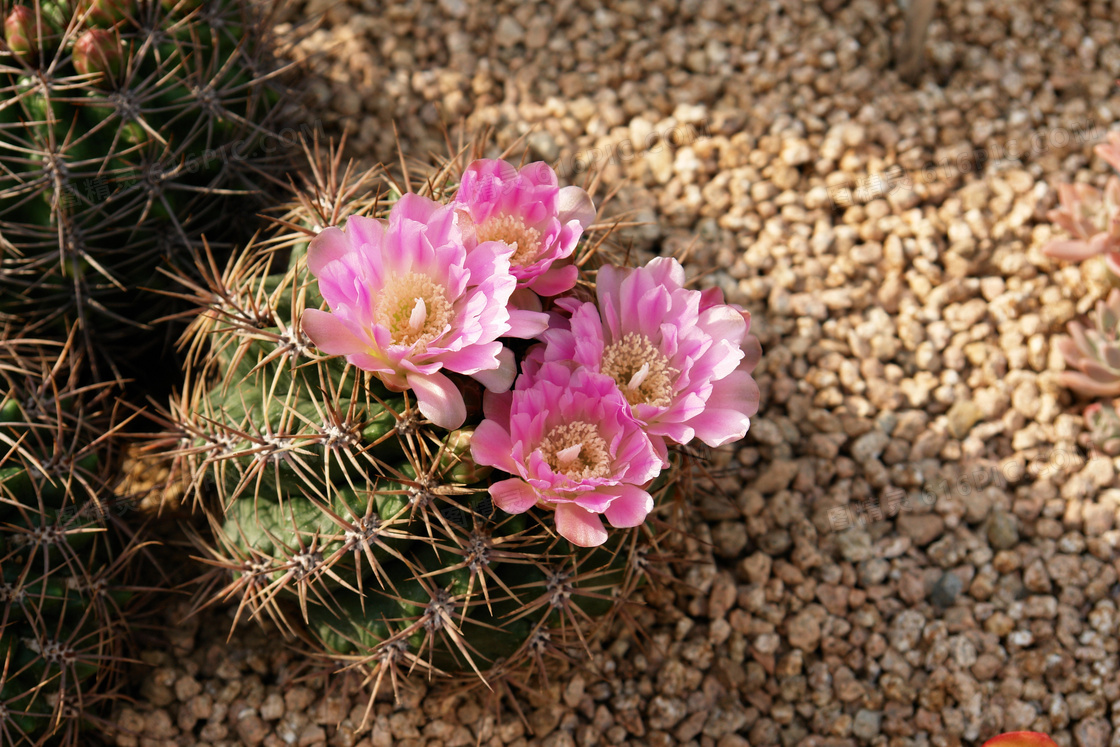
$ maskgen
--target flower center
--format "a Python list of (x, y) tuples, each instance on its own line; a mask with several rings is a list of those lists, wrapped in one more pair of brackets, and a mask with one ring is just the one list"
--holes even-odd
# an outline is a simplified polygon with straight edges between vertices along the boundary
[(527, 226), (521, 218), (515, 215), (506, 214), (493, 216), (476, 227), (476, 235), (479, 242), (492, 241), (500, 241), (515, 248), (510, 260), (511, 265), (522, 267), (532, 264), (536, 260), (541, 248), (541, 235), (537, 229)]
[(550, 430), (538, 447), (546, 461), (554, 472), (564, 475), (573, 480), (581, 480), (609, 475), (611, 462), (607, 444), (593, 425), (582, 421), (575, 421), (556, 426)]
[(628, 333), (605, 349), (601, 363), (601, 371), (615, 380), (629, 403), (635, 405), (643, 403), (659, 407), (668, 407), (672, 402), (673, 382), (679, 371), (669, 366), (668, 358), (657, 349), (647, 337), (638, 333)]
[(375, 303), (374, 318), (389, 330), (392, 344), (417, 347), (422, 352), (429, 342), (443, 333), (449, 325), (452, 318), (452, 306), (446, 295), (446, 289), (428, 276), (420, 273), (410, 272), (391, 279), (384, 287)]

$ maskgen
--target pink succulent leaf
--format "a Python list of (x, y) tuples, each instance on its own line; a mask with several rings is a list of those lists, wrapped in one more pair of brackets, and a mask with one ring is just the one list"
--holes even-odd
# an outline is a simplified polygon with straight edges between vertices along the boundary
[(1095, 256), (1100, 253), (1095, 246), (1084, 240), (1064, 239), (1055, 239), (1049, 241), (1042, 247), (1042, 251), (1046, 256), (1065, 261), (1080, 262)]
[(1107, 142), (1094, 147), (1094, 152), (1107, 162), (1115, 169), (1120, 170), (1120, 132), (1113, 131), (1108, 133)]
[(1072, 337), (1060, 336), (1054, 339), (1054, 344), (1065, 359), (1066, 365), (1072, 368), (1076, 368), (1079, 361), (1089, 354), (1085, 348), (1081, 347), (1078, 337), (1083, 341), (1083, 333), (1073, 327), (1075, 323), (1071, 323), (1069, 327)]
[(1114, 344), (1104, 346), (1101, 350), (1103, 364), (1116, 373), (1120, 373), (1120, 347)]
[(1083, 359), (1078, 366), (1079, 370), (1088, 377), (1093, 380), (1102, 383), (1107, 383), (1111, 381), (1120, 381), (1120, 377), (1115, 370), (1109, 368), (1097, 360), (1087, 359)]
[(440, 369), (480, 377), (492, 389), (512, 384), (512, 363), (499, 339), (510, 332), (508, 305), (517, 281), (509, 272), (510, 246), (493, 242), (475, 246), (469, 254), (452, 207), (415, 194), (405, 194), (392, 207), (387, 223), (358, 216), (350, 217), (345, 228), (327, 228), (312, 240), (308, 250), (308, 264), (330, 311), (306, 310), (303, 325), (309, 337), (323, 353), (346, 356), (349, 362), (378, 376), (390, 389), (415, 389), (421, 412), (440, 427), (455, 428), (462, 424), (466, 409), (459, 392)]
[(1057, 381), (1065, 387), (1079, 391), (1090, 396), (1120, 396), (1120, 380), (1114, 380), (1110, 383), (1105, 383), (1093, 379), (1078, 371), (1065, 370), (1057, 373)]
[(1071, 235), (1070, 239), (1053, 239), (1041, 248), (1047, 256), (1068, 261), (1080, 261), (1099, 254), (1111, 253), (1120, 250), (1120, 178), (1114, 176), (1109, 179), (1104, 192), (1086, 184), (1063, 184), (1058, 187), (1060, 206), (1048, 212), (1048, 218)]

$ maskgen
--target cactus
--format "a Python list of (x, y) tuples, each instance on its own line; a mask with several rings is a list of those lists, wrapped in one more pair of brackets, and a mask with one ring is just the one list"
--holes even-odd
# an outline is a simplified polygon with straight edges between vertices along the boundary
[[(385, 187), (382, 201), (367, 197), (377, 175), (341, 169), (339, 159), (316, 152), (310, 154), (313, 176), (280, 220), (281, 234), (232, 258), (222, 271), (212, 262), (206, 284), (188, 283), (203, 310), (180, 341), (189, 351), (188, 379), (166, 418), (179, 445), (177, 460), (211, 522), (213, 540), (197, 539), (213, 568), (205, 577), (200, 602), (235, 601), (239, 617), (269, 617), (287, 632), (312, 641), (320, 652), (342, 664), (369, 665), (374, 691), (408, 671), (493, 679), (547, 672), (552, 658), (568, 658), (625, 607), (627, 596), (646, 578), (650, 552), (656, 552), (667, 524), (612, 530), (607, 543), (579, 548), (556, 532), (550, 511), (542, 507), (514, 514), (501, 510), (488, 491), (498, 473), (472, 458), (473, 427), (482, 419), (483, 386), (469, 377), (450, 373), (463, 396), (467, 423), (451, 430), (433, 425), (421, 412), (414, 391), (396, 391), (377, 376), (317, 349), (303, 326), (307, 311), (324, 305), (308, 266), (307, 243), (325, 227), (354, 221), (354, 215), (381, 215), (404, 190)], [(685, 454), (675, 449), (651, 491), (657, 506), (667, 508), (685, 472)], [(450, 195), (463, 170), (453, 159), (426, 180), (428, 194)], [(585, 264), (593, 250), (586, 239), (576, 264)], [(587, 294), (586, 275), (578, 291)]]
[(79, 324), (82, 346), (103, 380), (120, 372), (114, 356), (132, 354), (134, 362), (157, 335), (136, 333), (168, 311), (160, 296), (143, 293), (145, 288), (166, 286), (160, 266), (188, 267), (204, 232), (212, 243), (230, 242), (230, 228), (245, 225), (228, 217), (244, 210), (244, 196), (258, 190), (261, 175), (281, 162), (285, 153), (268, 137), (277, 126), (284, 90), (276, 81), (281, 68), (272, 60), (267, 19), (247, 0), (0, 0), (5, 35), (0, 43), (0, 279), (0, 317), (12, 318), (31, 333), (63, 339), (72, 324)]
[(106, 445), (115, 430), (105, 425), (108, 389), (84, 390), (76, 386), (78, 367), (69, 366), (69, 347), (53, 350), (31, 341), (10, 340), (0, 336), (0, 429), (0, 683), (0, 743), (7, 745), (78, 744), (82, 723), (97, 720), (98, 705), (112, 695), (125, 637), (122, 607), (133, 598), (133, 590), (124, 583), (130, 560), (141, 545), (134, 541), (123, 544), (102, 522), (112, 514), (111, 500), (103, 484), (107, 466)]

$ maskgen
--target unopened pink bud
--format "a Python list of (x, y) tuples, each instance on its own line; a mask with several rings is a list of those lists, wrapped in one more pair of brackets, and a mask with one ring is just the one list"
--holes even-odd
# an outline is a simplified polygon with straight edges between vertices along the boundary
[(4, 21), (4, 39), (7, 46), (14, 54), (24, 60), (28, 62), (37, 49), (34, 42), (36, 25), (34, 11), (26, 6), (17, 5), (13, 7), (11, 11)]
[(124, 54), (120, 40), (115, 32), (103, 29), (91, 29), (84, 32), (74, 44), (73, 55), (73, 65), (80, 74), (100, 73), (110, 79), (116, 78), (119, 74), (122, 66)]

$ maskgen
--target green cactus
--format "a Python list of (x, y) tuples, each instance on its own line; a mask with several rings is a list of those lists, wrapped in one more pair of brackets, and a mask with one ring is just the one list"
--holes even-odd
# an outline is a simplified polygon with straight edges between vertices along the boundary
[(11, 317), (30, 331), (60, 339), (77, 322), (91, 363), (116, 376), (115, 356), (144, 353), (144, 343), (160, 336), (136, 333), (168, 311), (166, 299), (141, 289), (167, 287), (160, 266), (190, 267), (203, 234), (218, 246), (242, 238), (230, 230), (245, 224), (228, 218), (246, 210), (245, 197), (259, 190), (260, 176), (288, 159), (273, 137), (286, 93), (276, 79), (281, 69), (271, 58), (268, 21), (249, 0), (14, 0), (0, 0), (5, 35), (0, 43), (0, 300), (0, 318)]
[(68, 367), (66, 348), (57, 354), (32, 343), (0, 337), (0, 383), (5, 393), (0, 401), (0, 686), (0, 743), (7, 745), (78, 744), (81, 724), (96, 719), (99, 703), (112, 695), (124, 639), (122, 606), (130, 602), (134, 591), (122, 582), (130, 560), (140, 545), (132, 541), (122, 545), (104, 522), (115, 510), (102, 481), (106, 467), (105, 446), (114, 429), (94, 426), (106, 419), (100, 409), (110, 391), (104, 388), (94, 397), (76, 386), (76, 369)]
[[(578, 549), (553, 533), (550, 518), (534, 513), (508, 515), (494, 507), (487, 492), (489, 471), (470, 460), (470, 426), (448, 433), (422, 419), (409, 393), (391, 393), (377, 380), (339, 358), (319, 355), (299, 327), (303, 309), (321, 305), (316, 285), (306, 268), (305, 247), (319, 226), (336, 225), (355, 212), (378, 215), (387, 206), (353, 196), (369, 194), (374, 174), (341, 173), (337, 160), (311, 154), (314, 178), (279, 221), (284, 230), (264, 247), (251, 247), (194, 289), (203, 310), (181, 342), (190, 349), (189, 377), (167, 420), (179, 441), (178, 462), (210, 520), (214, 541), (201, 542), (215, 570), (207, 577), (202, 601), (237, 601), (239, 617), (269, 617), (289, 633), (308, 637), (332, 660), (373, 666), (377, 687), (416, 667), (435, 675), (501, 676), (545, 671), (550, 657), (567, 657), (624, 606), (627, 595), (646, 575), (646, 551), (657, 542), (648, 529), (616, 530), (606, 546)], [(481, 420), (481, 390), (462, 378), (470, 423)], [(681, 473), (680, 464), (666, 471), (656, 498), (663, 504)], [(429, 186), (455, 183), (450, 169), (428, 180)]]

